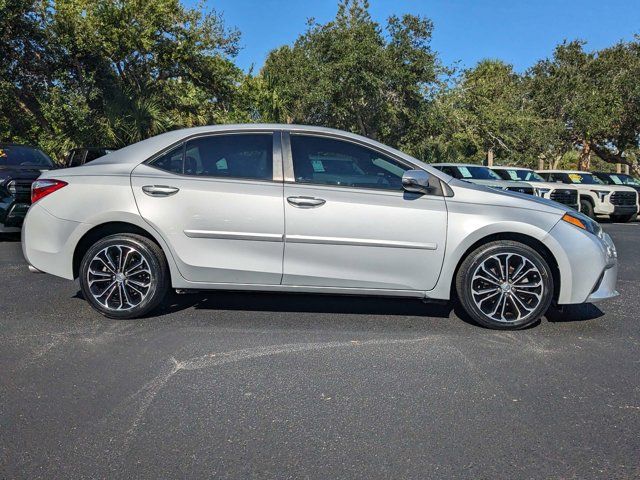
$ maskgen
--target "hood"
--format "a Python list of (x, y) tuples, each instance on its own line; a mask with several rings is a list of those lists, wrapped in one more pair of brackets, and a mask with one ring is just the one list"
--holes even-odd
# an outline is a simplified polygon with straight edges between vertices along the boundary
[(616, 185), (612, 185), (604, 184), (606, 185), (592, 184), (562, 184), (563, 186), (568, 187), (572, 187), (582, 191), (587, 191), (598, 190), (616, 192), (636, 192), (636, 190), (629, 186)]
[[(484, 205), (489, 205), (504, 207), (531, 209), (561, 216), (565, 213), (573, 211), (569, 207), (551, 200), (532, 195), (496, 189), (480, 184), (454, 179), (448, 184), (455, 188), (454, 195), (458, 200), (478, 204), (478, 193), (483, 192)], [(529, 185), (527, 182), (511, 182), (505, 181), (506, 184)]]
[(576, 190), (575, 185), (562, 183), (563, 182), (542, 182), (538, 181), (536, 182), (530, 182), (530, 185), (535, 188), (541, 188), (553, 190), (559, 189), (562, 190)]
[(464, 179), (463, 181), (486, 186), (499, 189), (530, 187), (534, 187), (530, 183), (522, 181), (495, 180), (491, 179), (490, 180), (468, 179)]

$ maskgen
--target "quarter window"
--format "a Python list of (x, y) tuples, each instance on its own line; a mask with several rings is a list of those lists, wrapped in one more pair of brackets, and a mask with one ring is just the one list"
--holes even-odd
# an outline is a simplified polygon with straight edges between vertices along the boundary
[(216, 135), (189, 140), (185, 145), (184, 171), (186, 175), (266, 180), (273, 180), (273, 142), (271, 134), (234, 134), (232, 135)]
[(402, 174), (410, 168), (376, 151), (350, 142), (321, 137), (301, 135), (291, 135), (291, 143), (294, 174), (296, 182), (303, 183), (334, 185), (362, 188), (373, 188), (395, 190), (402, 190)]
[(172, 173), (181, 174), (183, 173), (183, 145), (179, 145), (163, 155), (154, 160), (151, 164), (155, 167)]

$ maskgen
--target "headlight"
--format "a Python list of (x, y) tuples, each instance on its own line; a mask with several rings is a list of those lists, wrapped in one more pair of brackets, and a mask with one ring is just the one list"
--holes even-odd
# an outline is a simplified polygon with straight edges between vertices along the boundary
[(585, 215), (578, 212), (573, 212), (571, 213), (565, 213), (562, 218), (562, 220), (586, 231), (602, 239), (603, 233), (601, 226), (595, 221)]
[(611, 192), (607, 190), (591, 190), (591, 192), (595, 193), (598, 197), (600, 202), (604, 202), (606, 196)]
[(548, 194), (551, 190), (550, 188), (535, 188), (535, 194), (538, 196), (543, 197)]

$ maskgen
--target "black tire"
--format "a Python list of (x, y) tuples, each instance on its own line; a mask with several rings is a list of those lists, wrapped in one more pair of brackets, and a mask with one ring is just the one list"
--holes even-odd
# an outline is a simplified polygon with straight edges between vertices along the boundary
[[(481, 246), (469, 254), (460, 266), (456, 278), (456, 290), (459, 302), (466, 313), (477, 323), (488, 328), (503, 330), (511, 330), (525, 328), (537, 322), (545, 314), (552, 302), (554, 289), (553, 276), (549, 265), (539, 253), (527, 245), (514, 241), (505, 240), (491, 242)], [(498, 262), (496, 258), (506, 260), (506, 267), (509, 271), (510, 281), (504, 283), (504, 274), (497, 278), (499, 282), (494, 282), (482, 273), (474, 279), (474, 275), (492, 262)], [(501, 320), (492, 318), (491, 311), (504, 297), (505, 308), (501, 312)], [(525, 283), (510, 283), (514, 280), (523, 281), (518, 278), (521, 273), (517, 269), (521, 264), (524, 271), (532, 271), (525, 279)], [(517, 318), (515, 313), (511, 316), (503, 312), (508, 309), (526, 313)], [(540, 286), (532, 289), (531, 286), (540, 282)], [(482, 307), (487, 307), (485, 312), (478, 304), (478, 298)], [(495, 287), (494, 294), (488, 291)], [(486, 295), (485, 300), (481, 300), (481, 295)], [(496, 269), (488, 273), (496, 273)], [(530, 269), (531, 264), (536, 269)], [(535, 280), (530, 283), (529, 278)], [(507, 258), (507, 253), (512, 255)], [(501, 266), (500, 272), (504, 272)], [(522, 304), (516, 304), (517, 300)]]
[(585, 198), (581, 198), (580, 201), (580, 212), (595, 220), (596, 220), (596, 217), (594, 213), (594, 207), (591, 201)]
[[(99, 240), (89, 248), (84, 256), (80, 265), (79, 276), (81, 289), (84, 297), (91, 306), (100, 313), (109, 318), (122, 319), (138, 318), (150, 312), (160, 304), (165, 296), (170, 286), (170, 276), (166, 259), (162, 250), (156, 243), (141, 235), (124, 233), (107, 236)], [(105, 252), (121, 252), (121, 257), (116, 258), (112, 255), (113, 263), (120, 264), (123, 257), (125, 265), (121, 268), (113, 269), (102, 260), (95, 258), (99, 254), (102, 259)], [(105, 290), (105, 304), (96, 298), (96, 292), (102, 284), (110, 285), (115, 282), (117, 291), (109, 293)], [(126, 276), (118, 282), (114, 281), (116, 272), (124, 272), (127, 267), (134, 267), (137, 262), (143, 264), (139, 273), (135, 273), (136, 269), (131, 268), (132, 276)], [(92, 290), (90, 283), (90, 267), (92, 267), (93, 284), (97, 286)], [(129, 287), (128, 294), (123, 290), (130, 281)], [(98, 271), (96, 276), (96, 270), (103, 264), (102, 271)], [(148, 287), (144, 288), (138, 285), (147, 283)], [(118, 304), (127, 308), (118, 309)], [(125, 249), (130, 255), (122, 254)], [(136, 290), (141, 293), (136, 295)], [(135, 286), (131, 283), (137, 282)], [(104, 276), (105, 280), (100, 279)]]
[(611, 215), (610, 217), (611, 221), (615, 222), (626, 223), (632, 220), (637, 215), (633, 214), (630, 214), (632, 215)]

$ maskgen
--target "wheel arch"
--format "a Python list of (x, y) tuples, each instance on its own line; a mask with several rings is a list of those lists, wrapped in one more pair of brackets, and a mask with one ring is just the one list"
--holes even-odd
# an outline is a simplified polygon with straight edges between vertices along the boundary
[(553, 300), (557, 301), (560, 292), (561, 282), (560, 270), (558, 261), (552, 251), (541, 241), (533, 236), (518, 232), (499, 232), (484, 236), (476, 241), (466, 249), (458, 259), (450, 283), (450, 298), (455, 298), (456, 294), (455, 284), (459, 269), (461, 265), (468, 256), (470, 254), (481, 246), (495, 241), (506, 240), (514, 241), (529, 246), (542, 256), (548, 264), (551, 270), (554, 287)]
[[(80, 265), (82, 259), (88, 250), (96, 241), (107, 236), (122, 233), (138, 234), (154, 242), (163, 252), (167, 261), (171, 267), (171, 256), (169, 251), (165, 248), (164, 243), (148, 230), (136, 224), (125, 221), (108, 221), (97, 225), (86, 232), (79, 240), (76, 244), (73, 255), (72, 266), (73, 278), (78, 278)], [(170, 276), (174, 271), (170, 268)]]
[(579, 200), (583, 200), (583, 199), (591, 203), (592, 207), (595, 208), (595, 201), (591, 194), (585, 193), (579, 193)]

